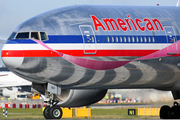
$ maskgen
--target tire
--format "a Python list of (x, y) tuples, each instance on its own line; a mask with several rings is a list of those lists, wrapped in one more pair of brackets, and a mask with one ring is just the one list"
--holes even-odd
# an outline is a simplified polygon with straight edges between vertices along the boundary
[(48, 112), (48, 117), (49, 115), (50, 119), (60, 119), (61, 118), (63, 114), (62, 109), (58, 106), (54, 106), (50, 108)]
[(169, 117), (168, 113), (170, 109), (170, 107), (166, 105), (164, 106), (162, 106), (160, 110), (160, 118), (163, 119), (169, 119)]
[(50, 106), (48, 106), (44, 109), (43, 114), (45, 119), (50, 119), (49, 115), (48, 114), (48, 113)]
[(172, 109), (171, 107), (168, 113), (169, 119), (176, 119), (176, 106), (172, 106)]
[(180, 106), (176, 106), (176, 119), (180, 119)]
[(174, 115), (169, 115), (170, 117), (170, 119), (180, 119), (180, 106), (174, 106), (170, 109), (169, 114), (172, 113), (174, 113)]

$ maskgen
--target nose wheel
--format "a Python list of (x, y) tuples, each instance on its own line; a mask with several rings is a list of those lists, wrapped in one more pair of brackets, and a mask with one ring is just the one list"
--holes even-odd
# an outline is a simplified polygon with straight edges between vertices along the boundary
[(48, 95), (43, 97), (44, 98), (44, 102), (48, 103), (50, 105), (48, 106), (44, 109), (43, 114), (45, 119), (60, 119), (62, 117), (63, 113), (61, 108), (59, 107), (61, 106), (57, 106), (58, 101), (56, 99), (55, 101), (54, 94), (49, 93), (45, 94)]
[(49, 114), (48, 116), (48, 111), (50, 107), (51, 106), (48, 106), (44, 109), (43, 114), (45, 119), (50, 119)]
[(53, 107), (47, 106), (44, 110), (43, 114), (46, 119), (60, 119), (61, 118), (63, 114), (62, 109), (58, 106), (51, 106)]

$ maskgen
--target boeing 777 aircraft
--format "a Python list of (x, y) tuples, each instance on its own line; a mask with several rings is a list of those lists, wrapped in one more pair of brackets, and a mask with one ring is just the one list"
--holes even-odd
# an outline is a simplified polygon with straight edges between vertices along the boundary
[[(171, 91), (175, 100), (180, 98), (180, 16), (178, 15), (180, 12), (180, 7), (157, 7), (147, 6), (143, 7), (135, 6), (115, 6), (93, 5), (77, 5), (73, 6), (65, 7), (43, 13), (28, 20), (17, 26), (4, 45), (2, 52), (2, 59), (7, 68), (17, 75), (32, 82), (32, 87), (44, 96), (44, 101), (50, 104), (44, 109), (44, 117), (48, 119), (54, 119), (61, 118), (63, 113), (60, 107), (77, 107), (89, 105), (95, 103), (104, 97), (108, 89), (145, 88), (152, 88), (167, 91)], [(160, 118), (180, 118), (180, 106), (175, 102), (173, 108), (166, 105), (161, 107), (160, 114)]]

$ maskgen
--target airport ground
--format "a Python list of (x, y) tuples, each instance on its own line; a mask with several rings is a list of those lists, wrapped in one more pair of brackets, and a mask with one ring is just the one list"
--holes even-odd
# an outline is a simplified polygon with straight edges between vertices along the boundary
[[(73, 111), (74, 115), (73, 115), (74, 117), (69, 119), (82, 119), (80, 120), (87, 119), (127, 119), (160, 119), (159, 116), (132, 116), (134, 115), (129, 116), (128, 113), (128, 109), (143, 108), (151, 108), (149, 107), (155, 108), (155, 107), (159, 108), (164, 105), (168, 105), (171, 106), (173, 105), (173, 101), (164, 102), (160, 101), (162, 102), (144, 102), (138, 103), (140, 102), (132, 103), (109, 103), (102, 102), (91, 105), (92, 113), (92, 117), (90, 118), (76, 118), (75, 115), (75, 111)], [(0, 119), (44, 119), (42, 109), (40, 108), (33, 108), (28, 109), (22, 108), (9, 108), (7, 118), (2, 115), (3, 111), (4, 110), (0, 109)], [(9, 102), (18, 104), (19, 103), (23, 103), (23, 104), (27, 103), (32, 104), (42, 104), (42, 101), (38, 99), (39, 100), (29, 100), (24, 102), (16, 100), (12, 100), (8, 101), (8, 99), (1, 99), (0, 101), (5, 103)], [(66, 120), (68, 119), (67, 117)]]
[[(81, 119), (79, 120), (88, 119), (124, 119), (160, 119), (159, 116), (140, 116), (128, 115), (128, 109), (130, 109), (140, 107), (159, 107), (163, 104), (170, 104), (171, 106), (171, 103), (148, 103), (144, 104), (95, 104), (91, 106), (92, 110), (92, 117), (90, 118), (78, 118), (74, 117), (69, 119)], [(10, 108), (9, 110), (8, 108), (8, 113), (7, 117), (4, 117), (2, 114), (3, 110), (1, 108), (0, 111), (0, 119), (44, 119), (43, 115), (42, 110), (41, 108), (28, 109), (22, 108)], [(75, 116), (75, 111), (73, 111), (73, 116)], [(70, 118), (65, 118), (66, 120)]]
[[(128, 108), (116, 108), (112, 109), (92, 109), (92, 117), (88, 119), (159, 119), (159, 117), (157, 116), (129, 116), (127, 113)], [(7, 117), (4, 117), (1, 113), (0, 115), (0, 119), (44, 119), (43, 115), (42, 114), (42, 109), (22, 109), (24, 108), (20, 109), (16, 108), (17, 109), (10, 108), (12, 109), (8, 109), (8, 113)], [(78, 118), (73, 117), (73, 118), (70, 119), (81, 119), (79, 118)], [(80, 118), (82, 119), (84, 119), (84, 118)], [(1, 108), (0, 110), (2, 110)]]

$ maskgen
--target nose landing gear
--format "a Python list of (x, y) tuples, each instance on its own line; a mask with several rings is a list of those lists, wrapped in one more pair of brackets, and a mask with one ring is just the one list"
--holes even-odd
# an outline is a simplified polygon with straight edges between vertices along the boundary
[(53, 107), (47, 106), (44, 110), (43, 114), (46, 119), (60, 119), (61, 118), (63, 114), (62, 109), (58, 106), (51, 106)]
[(170, 107), (166, 105), (161, 107), (160, 112), (160, 118), (163, 119), (180, 119), (180, 107), (178, 103), (176, 102), (174, 102), (174, 104), (170, 109)]
[(55, 101), (54, 99), (54, 95), (53, 94), (49, 94), (48, 97), (50, 99), (46, 99), (48, 100), (44, 102), (46, 102), (50, 104), (50, 105), (45, 108), (43, 112), (44, 117), (47, 119), (60, 119), (62, 117), (63, 113), (61, 108), (59, 107), (61, 106), (57, 106), (58, 101)]

